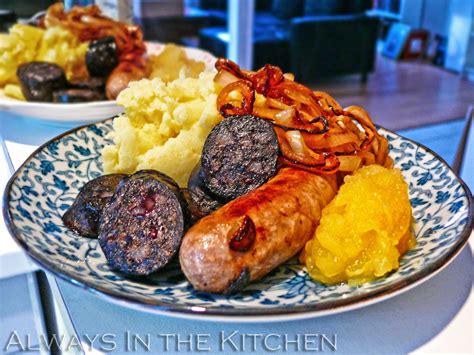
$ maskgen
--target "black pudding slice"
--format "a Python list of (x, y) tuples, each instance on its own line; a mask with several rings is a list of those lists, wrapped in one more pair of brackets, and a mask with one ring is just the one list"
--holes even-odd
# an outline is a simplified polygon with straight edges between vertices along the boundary
[(114, 68), (118, 65), (119, 61), (117, 48), (114, 36), (109, 36), (97, 40), (91, 41), (86, 54), (86, 64), (89, 74), (94, 77), (107, 77)]
[(104, 89), (105, 83), (105, 79), (102, 77), (91, 77), (87, 79), (80, 81), (70, 81), (69, 83), (69, 87), (75, 89), (87, 89), (99, 91), (103, 91)]
[(182, 189), (182, 192), (187, 202), (192, 224), (194, 224), (200, 219), (208, 215), (224, 205), (225, 201), (220, 200), (209, 193), (205, 187), (202, 177), (201, 165), (199, 163), (193, 170), (188, 181), (188, 185), (186, 189)]
[(66, 87), (67, 83), (66, 77), (63, 69), (56, 64), (44, 62), (29, 62), (19, 66), (16, 73), (19, 80), (22, 91), (23, 94), (28, 101), (51, 102), (53, 99), (53, 91), (59, 89)]
[(276, 173), (279, 148), (276, 134), (271, 123), (251, 115), (232, 116), (225, 119), (213, 128), (204, 145), (202, 156), (202, 176), (205, 185), (210, 192), (222, 199), (229, 200), (234, 199), (251, 191), (260, 186)]
[(64, 225), (70, 229), (85, 237), (97, 237), (100, 218), (103, 210), (108, 201), (110, 200), (119, 184), (126, 176), (125, 174), (111, 174), (101, 176), (86, 183), (81, 189), (74, 202), (62, 217)]
[(169, 177), (159, 172), (151, 170), (144, 170), (131, 175), (120, 184), (113, 197), (104, 209), (99, 230), (99, 242), (108, 262), (111, 267), (128, 275), (147, 275), (157, 271), (169, 263), (178, 250), (186, 227), (187, 212), (185, 202), (178, 185)]

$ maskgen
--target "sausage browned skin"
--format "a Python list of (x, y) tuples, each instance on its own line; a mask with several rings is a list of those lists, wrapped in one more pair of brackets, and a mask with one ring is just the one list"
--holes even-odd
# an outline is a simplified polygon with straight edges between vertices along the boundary
[(106, 82), (106, 94), (107, 98), (111, 100), (115, 100), (122, 90), (126, 89), (130, 82), (139, 80), (147, 76), (146, 70), (140, 65), (136, 65), (130, 62), (125, 61), (119, 63), (111, 73), (108, 78)]
[[(257, 280), (298, 253), (312, 236), (319, 222), (322, 210), (335, 195), (337, 188), (335, 176), (322, 176), (290, 168), (282, 168), (276, 176), (257, 189), (227, 204), (210, 215), (202, 219), (189, 230), (184, 237), (179, 256), (182, 270), (195, 289), (210, 292), (221, 293), (237, 291), (251, 281)], [(246, 251), (232, 250), (230, 246), (241, 228), (251, 234), (253, 229), (255, 238)]]

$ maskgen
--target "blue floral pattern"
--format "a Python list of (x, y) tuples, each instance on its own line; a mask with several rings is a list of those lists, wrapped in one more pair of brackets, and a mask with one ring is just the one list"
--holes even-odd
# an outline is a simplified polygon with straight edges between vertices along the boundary
[(73, 201), (78, 191), (84, 184), (102, 173), (101, 150), (108, 142), (106, 136), (111, 129), (111, 122), (107, 121), (78, 129), (56, 139), (39, 149), (19, 170), (6, 191), (5, 213), (8, 226), (14, 236), (33, 258), (66, 279), (110, 295), (144, 305), (149, 309), (157, 308), (178, 309), (193, 312), (196, 307), (216, 313), (241, 314), (251, 309), (251, 314), (284, 309), (290, 311), (301, 306), (309, 306), (315, 309), (327, 309), (341, 302), (348, 304), (357, 302), (362, 296), (383, 293), (418, 280), (446, 263), (467, 239), (471, 224), (470, 207), (470, 193), (447, 166), (428, 150), (389, 131), (380, 130), (389, 140), (392, 157), (409, 184), (411, 203), (413, 207), (414, 227), (418, 242), (417, 246), (402, 258), (399, 270), (379, 280), (357, 287), (344, 284), (325, 286), (313, 281), (295, 258), (275, 270), (262, 280), (251, 284), (242, 293), (224, 296), (195, 291), (182, 274), (176, 260), (163, 271), (152, 276), (141, 279), (129, 279), (109, 268), (96, 240), (79, 237), (62, 225), (61, 216)]

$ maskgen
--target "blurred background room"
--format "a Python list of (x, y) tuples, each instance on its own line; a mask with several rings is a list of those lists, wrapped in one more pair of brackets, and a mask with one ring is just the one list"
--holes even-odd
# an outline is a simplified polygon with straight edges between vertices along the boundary
[[(285, 71), (293, 73), (296, 79), (318, 90), (327, 91), (344, 105), (356, 104), (366, 108), (376, 123), (389, 129), (403, 130), (443, 123), (441, 130), (448, 136), (460, 137), (467, 108), (474, 100), (474, 6), (472, 0), (249, 0), (242, 1), (212, 0), (96, 0), (97, 4), (108, 14), (122, 20), (133, 21), (141, 26), (146, 40), (201, 48), (219, 57), (226, 56), (236, 61), (245, 69), (257, 69), (268, 63), (279, 66)], [(1, 28), (4, 32), (17, 19), (27, 19), (55, 2), (50, 0), (27, 1), (0, 0)], [(416, 133), (413, 137), (431, 146), (450, 161), (454, 158), (456, 145), (439, 142), (432, 137), (427, 141)], [(64, 4), (91, 4), (91, 0), (67, 0)]]
[[(472, 162), (466, 163), (466, 156), (474, 157), (474, 133), (472, 127), (474, 100), (474, 0), (95, 0), (64, 0), (65, 6), (97, 4), (109, 16), (141, 26), (146, 41), (168, 43), (205, 50), (217, 57), (227, 57), (235, 61), (245, 69), (257, 69), (268, 63), (281, 67), (284, 72), (293, 73), (296, 81), (303, 83), (314, 90), (326, 91), (344, 106), (357, 105), (366, 109), (376, 124), (423, 144), (436, 152), (474, 189)], [(3, 291), (0, 316), (10, 328), (0, 330), (0, 339), (5, 339), (13, 326), (33, 331), (38, 321), (34, 314), (36, 305), (27, 298), (15, 298), (28, 293), (28, 277), (19, 272), (13, 276), (24, 279), (22, 284), (12, 277), (0, 277)], [(55, 2), (51, 0), (0, 0), (0, 32), (5, 32), (18, 21), (25, 22)], [(69, 302), (70, 312), (82, 329), (93, 328), (98, 321), (91, 320), (83, 309), (82, 297), (93, 297), (76, 291), (75, 287), (66, 285), (62, 291)], [(23, 133), (23, 127), (0, 110), (0, 137), (15, 143)], [(46, 132), (49, 128), (33, 124), (26, 131)], [(44, 138), (30, 139), (29, 145), (42, 145)], [(66, 322), (58, 327), (73, 327)], [(129, 316), (133, 320), (138, 316)]]

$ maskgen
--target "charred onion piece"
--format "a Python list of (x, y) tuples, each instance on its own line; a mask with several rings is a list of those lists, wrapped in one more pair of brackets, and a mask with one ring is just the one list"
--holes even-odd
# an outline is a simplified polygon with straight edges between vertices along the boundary
[(340, 164), (338, 157), (331, 153), (325, 153), (325, 160), (324, 164), (320, 165), (310, 165), (302, 163), (299, 161), (293, 161), (284, 157), (280, 157), (280, 163), (283, 165), (288, 166), (315, 173), (322, 174), (332, 174), (337, 172), (339, 168)]
[[(303, 127), (298, 128), (299, 131), (305, 132), (311, 134), (321, 134), (326, 133), (329, 129), (329, 125), (327, 120), (325, 117), (319, 116), (310, 121), (310, 125), (306, 125), (302, 124), (299, 125)], [(288, 130), (295, 129), (290, 127), (276, 123), (275, 124), (275, 125), (285, 130)], [(315, 124), (320, 124), (321, 128), (310, 128), (315, 126)]]
[(218, 71), (226, 71), (241, 79), (248, 79), (248, 76), (243, 73), (240, 68), (237, 64), (227, 59), (223, 58), (219, 58), (216, 62), (215, 66)]
[(254, 243), (256, 234), (256, 229), (254, 223), (251, 218), (245, 215), (243, 219), (235, 232), (234, 232), (229, 244), (230, 249), (234, 251), (243, 252), (248, 251)]
[[(217, 103), (219, 108), (219, 112), (225, 117), (239, 115), (244, 115), (252, 113), (255, 96), (255, 92), (249, 83), (243, 80), (239, 80), (230, 84), (223, 88), (219, 95), (217, 99)], [(242, 96), (241, 107), (236, 106), (231, 102), (226, 102), (231, 92), (238, 90)]]
[(64, 10), (63, 3), (59, 2), (50, 6), (45, 16), (44, 22), (46, 27), (51, 27), (58, 26), (68, 30), (77, 36), (81, 42), (91, 41), (110, 36), (114, 37), (117, 45), (120, 57), (120, 61), (126, 60), (130, 60), (130, 55), (132, 52), (134, 57), (141, 57), (146, 51), (145, 45), (143, 41), (143, 35), (139, 27), (114, 20), (103, 15), (100, 9), (97, 5), (93, 5), (81, 7), (77, 6), (66, 12)]
[(256, 91), (261, 94), (267, 96), (270, 89), (276, 85), (280, 83), (285, 79), (282, 72), (280, 68), (267, 64), (253, 75), (250, 75), (250, 79), (254, 86)]

